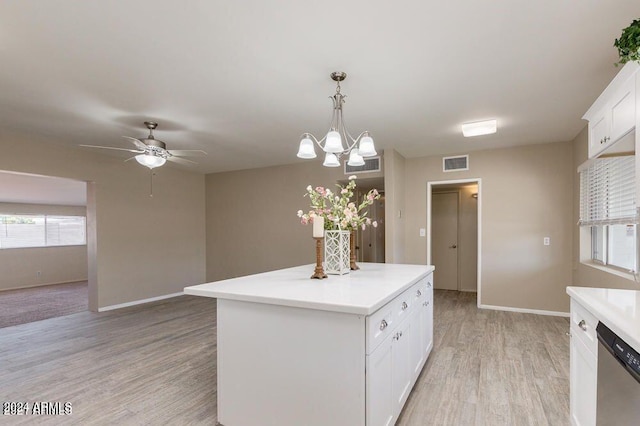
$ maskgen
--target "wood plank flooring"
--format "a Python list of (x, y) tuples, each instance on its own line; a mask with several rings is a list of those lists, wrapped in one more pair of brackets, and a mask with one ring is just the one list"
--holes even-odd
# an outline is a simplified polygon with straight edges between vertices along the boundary
[[(216, 425), (216, 331), (215, 299), (184, 296), (143, 306), (96, 314), (88, 312), (0, 329), (0, 401), (69, 401), (73, 403), (73, 415), (66, 417), (0, 417), (0, 424), (157, 425)], [(568, 327), (568, 319), (475, 309), (475, 294), (435, 291), (435, 347), (415, 387), (397, 425), (568, 425), (568, 339), (564, 334)]]

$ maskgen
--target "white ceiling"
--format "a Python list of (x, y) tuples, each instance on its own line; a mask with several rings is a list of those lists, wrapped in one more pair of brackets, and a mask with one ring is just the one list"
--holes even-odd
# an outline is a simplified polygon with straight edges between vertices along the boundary
[(37, 204), (78, 206), (86, 206), (86, 183), (79, 181), (68, 179), (36, 175), (10, 172), (0, 171), (0, 202), (14, 203)]
[[(640, 17), (640, 0), (522, 1), (505, 0), (409, 1), (349, 0), (336, 3), (293, 0), (196, 1), (160, 0), (105, 1), (57, 0), (8, 0), (0, 2), (0, 124), (2, 128), (44, 135), (68, 144), (97, 144), (128, 147), (121, 135), (145, 137), (142, 122), (148, 118), (160, 122), (156, 137), (166, 142), (169, 149), (203, 149), (210, 154), (191, 170), (213, 172), (299, 162), (295, 155), (300, 135), (307, 130), (321, 138), (329, 121), (334, 84), (328, 75), (335, 70), (349, 73), (341, 91), (346, 94), (345, 119), (352, 134), (369, 129), (380, 149), (394, 148), (406, 157), (467, 152), (478, 149), (571, 140), (584, 126), (581, 116), (616, 73), (613, 41), (634, 18)], [(460, 133), (460, 123), (497, 117), (500, 130), (494, 135), (465, 140)]]

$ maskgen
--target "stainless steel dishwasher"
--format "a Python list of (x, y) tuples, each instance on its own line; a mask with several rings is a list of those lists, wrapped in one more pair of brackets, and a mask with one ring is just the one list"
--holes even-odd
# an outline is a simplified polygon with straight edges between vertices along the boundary
[(611, 426), (640, 425), (640, 354), (632, 348), (611, 330), (600, 322), (596, 328), (598, 339), (597, 405), (596, 414), (597, 426)]

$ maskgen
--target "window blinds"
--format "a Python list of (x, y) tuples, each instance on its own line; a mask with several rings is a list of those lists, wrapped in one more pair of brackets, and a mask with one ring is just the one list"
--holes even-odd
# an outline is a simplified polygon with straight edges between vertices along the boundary
[(635, 197), (635, 156), (624, 156), (622, 157), (610, 157), (597, 159), (580, 171), (580, 226), (594, 226), (620, 224), (638, 224), (638, 216)]

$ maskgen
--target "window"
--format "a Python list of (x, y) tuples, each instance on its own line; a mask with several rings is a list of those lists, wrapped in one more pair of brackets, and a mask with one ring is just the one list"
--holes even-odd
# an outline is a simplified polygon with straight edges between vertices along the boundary
[(622, 156), (596, 159), (581, 167), (580, 174), (580, 226), (590, 227), (591, 233), (591, 260), (595, 263), (619, 268), (629, 271), (637, 271), (637, 257), (638, 235), (636, 231), (638, 219), (635, 196), (635, 156)]
[(86, 244), (86, 218), (82, 216), (17, 215), (0, 214), (0, 249), (55, 246), (80, 245)]

